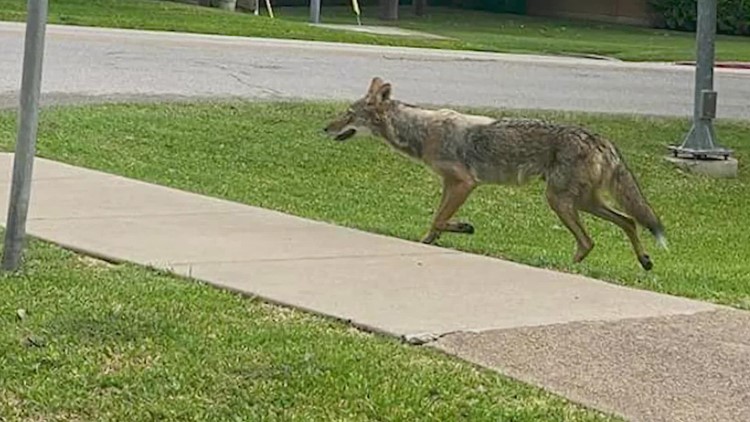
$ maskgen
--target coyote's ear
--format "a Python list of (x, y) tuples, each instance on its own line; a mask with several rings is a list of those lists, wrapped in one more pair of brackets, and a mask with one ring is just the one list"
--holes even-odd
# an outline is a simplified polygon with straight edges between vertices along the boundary
[(370, 96), (373, 96), (383, 84), (385, 82), (379, 77), (374, 77), (371, 81), (367, 94)]
[(391, 96), (392, 87), (390, 83), (382, 83), (377, 90), (370, 94), (369, 95), (369, 99), (368, 103), (374, 105), (378, 105), (384, 101), (389, 100)]
[(376, 97), (378, 100), (378, 102), (382, 101), (389, 100), (391, 96), (392, 87), (390, 83), (383, 83), (376, 93)]

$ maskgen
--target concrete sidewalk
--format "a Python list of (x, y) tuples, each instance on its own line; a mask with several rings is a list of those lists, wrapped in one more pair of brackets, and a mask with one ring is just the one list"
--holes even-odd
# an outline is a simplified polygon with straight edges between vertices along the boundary
[[(695, 301), (626, 288), (583, 277), (544, 270), (344, 228), (39, 159), (36, 163), (28, 232), (35, 236), (101, 257), (154, 266), (267, 299), (350, 321), (355, 324), (429, 345), (552, 390), (592, 406), (642, 421), (750, 421), (750, 319), (746, 313)], [(12, 155), (0, 154), (0, 207), (7, 209)]]

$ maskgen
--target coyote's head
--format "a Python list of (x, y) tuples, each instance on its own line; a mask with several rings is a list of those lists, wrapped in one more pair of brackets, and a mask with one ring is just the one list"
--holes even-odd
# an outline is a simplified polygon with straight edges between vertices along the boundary
[(344, 141), (352, 137), (358, 133), (383, 133), (382, 127), (386, 106), (390, 100), (391, 88), (391, 84), (384, 82), (380, 77), (374, 77), (371, 82), (368, 90), (364, 97), (354, 102), (350, 105), (345, 113), (332, 121), (325, 127), (324, 131), (330, 136), (339, 141)]

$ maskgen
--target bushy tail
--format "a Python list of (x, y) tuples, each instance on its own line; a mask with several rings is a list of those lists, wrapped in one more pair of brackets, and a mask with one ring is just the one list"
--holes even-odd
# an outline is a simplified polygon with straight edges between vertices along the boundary
[(614, 170), (612, 181), (611, 191), (615, 199), (623, 209), (641, 225), (649, 230), (654, 236), (658, 244), (663, 248), (667, 249), (667, 243), (663, 225), (643, 195), (638, 184), (633, 175), (623, 163), (619, 163)]

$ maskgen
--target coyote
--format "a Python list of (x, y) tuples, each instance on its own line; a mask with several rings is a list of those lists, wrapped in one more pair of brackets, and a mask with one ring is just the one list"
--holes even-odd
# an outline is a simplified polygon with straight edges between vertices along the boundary
[[(653, 263), (638, 238), (636, 222), (650, 230), (660, 246), (667, 248), (663, 225), (642, 194), (638, 184), (615, 145), (608, 140), (581, 127), (551, 123), (532, 119), (496, 119), (485, 116), (466, 114), (447, 109), (434, 110), (422, 108), (392, 99), (392, 85), (375, 76), (365, 96), (352, 103), (343, 115), (330, 122), (324, 130), (327, 135), (338, 141), (344, 141), (360, 133), (370, 133), (385, 140), (393, 149), (426, 165), (442, 179), (442, 198), (429, 230), (420, 241), (431, 245), (445, 232), (472, 234), (475, 228), (469, 223), (450, 220), (476, 187), (482, 184), (523, 185), (535, 176), (546, 182), (546, 197), (548, 204), (575, 238), (577, 246), (572, 262), (579, 263), (590, 253), (594, 244), (579, 219), (579, 210), (615, 224), (625, 232), (640, 264), (647, 271), (652, 269)], [(627, 215), (607, 205), (601, 195), (608, 191)]]

